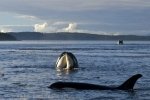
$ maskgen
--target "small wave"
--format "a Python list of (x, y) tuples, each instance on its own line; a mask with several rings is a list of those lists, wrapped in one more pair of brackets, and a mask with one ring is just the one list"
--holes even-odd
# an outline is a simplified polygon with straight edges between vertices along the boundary
[(21, 87), (23, 87), (27, 86), (27, 84), (18, 82), (16, 82), (14, 83), (11, 84)]
[(18, 66), (13, 66), (9, 68), (52, 68), (50, 66), (46, 65), (20, 65)]
[(79, 47), (81, 48), (21, 48), (18, 50), (51, 50), (55, 51), (62, 50), (80, 50), (82, 51), (87, 50), (88, 51), (93, 50), (97, 50), (97, 48), (83, 48)]

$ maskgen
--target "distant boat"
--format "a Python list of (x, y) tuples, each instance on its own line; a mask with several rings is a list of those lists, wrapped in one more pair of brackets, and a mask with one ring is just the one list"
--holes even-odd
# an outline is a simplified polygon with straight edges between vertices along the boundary
[(118, 43), (119, 45), (123, 45), (123, 40), (119, 40)]

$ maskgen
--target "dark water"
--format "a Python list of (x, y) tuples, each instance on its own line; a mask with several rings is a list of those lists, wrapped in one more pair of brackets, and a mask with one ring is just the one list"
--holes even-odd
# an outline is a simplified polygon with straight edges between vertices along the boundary
[[(108, 41), (110, 42), (102, 41), (56, 41), (33, 41), (11, 42), (0, 42), (0, 99), (8, 99), (12, 100), (13, 99), (24, 100), (28, 99), (32, 100), (34, 98), (38, 99), (51, 100), (105, 100), (103, 99), (110, 100), (150, 100), (150, 42), (143, 42), (139, 41), (133, 42), (129, 42), (125, 41), (125, 45), (117, 45), (115, 41)], [(144, 76), (136, 82), (135, 91), (125, 91), (117, 90), (119, 91), (104, 90), (100, 91), (92, 90), (75, 90), (71, 89), (65, 90), (52, 90), (47, 87), (54, 82), (59, 81), (85, 82), (104, 85), (118, 85), (125, 81), (129, 77), (140, 72)], [(64, 51), (68, 51), (74, 53), (78, 60), (79, 64), (79, 69), (73, 72), (57, 72), (55, 68), (55, 64), (57, 57)]]

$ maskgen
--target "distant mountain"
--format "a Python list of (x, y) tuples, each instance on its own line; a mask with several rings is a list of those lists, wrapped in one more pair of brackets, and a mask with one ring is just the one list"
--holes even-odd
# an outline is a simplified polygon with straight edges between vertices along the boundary
[(132, 41), (137, 40), (143, 40), (148, 41), (150, 40), (150, 36), (144, 36), (128, 35), (100, 35), (96, 34), (82, 33), (73, 33), (59, 32), (61, 33), (56, 33), (44, 34), (42, 38), (44, 40), (134, 40)]
[(56, 33), (44, 34), (42, 39), (45, 40), (99, 40), (100, 39), (100, 35), (93, 34), (81, 33), (73, 33), (59, 32), (61, 33)]
[(7, 34), (10, 34), (15, 37), (16, 37), (17, 40), (41, 40), (43, 36), (43, 34), (38, 32), (10, 32)]
[(15, 37), (9, 34), (5, 33), (0, 33), (0, 41), (12, 41), (17, 40)]
[(7, 33), (17, 38), (17, 40), (130, 40), (134, 41), (138, 40), (145, 41), (150, 41), (150, 36), (144, 36), (128, 35), (100, 35), (96, 34), (82, 33), (70, 33), (66, 32), (52, 33), (48, 33), (32, 32), (9, 32), (11, 33)]

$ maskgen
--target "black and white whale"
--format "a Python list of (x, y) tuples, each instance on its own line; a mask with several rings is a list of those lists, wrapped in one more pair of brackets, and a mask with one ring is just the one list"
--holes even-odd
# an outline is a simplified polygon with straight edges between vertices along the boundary
[(135, 75), (134, 75), (124, 82), (124, 83), (117, 87), (107, 86), (93, 84), (85, 83), (70, 82), (56, 82), (50, 85), (49, 88), (53, 89), (57, 89), (70, 88), (82, 90), (129, 90), (133, 89), (134, 86), (137, 80), (141, 77), (143, 76), (141, 74), (137, 74)]
[(65, 70), (70, 70), (74, 68), (78, 68), (78, 62), (75, 56), (73, 56), (75, 55), (70, 52), (63, 52), (58, 58), (56, 62), (56, 67), (58, 70), (67, 69)]

